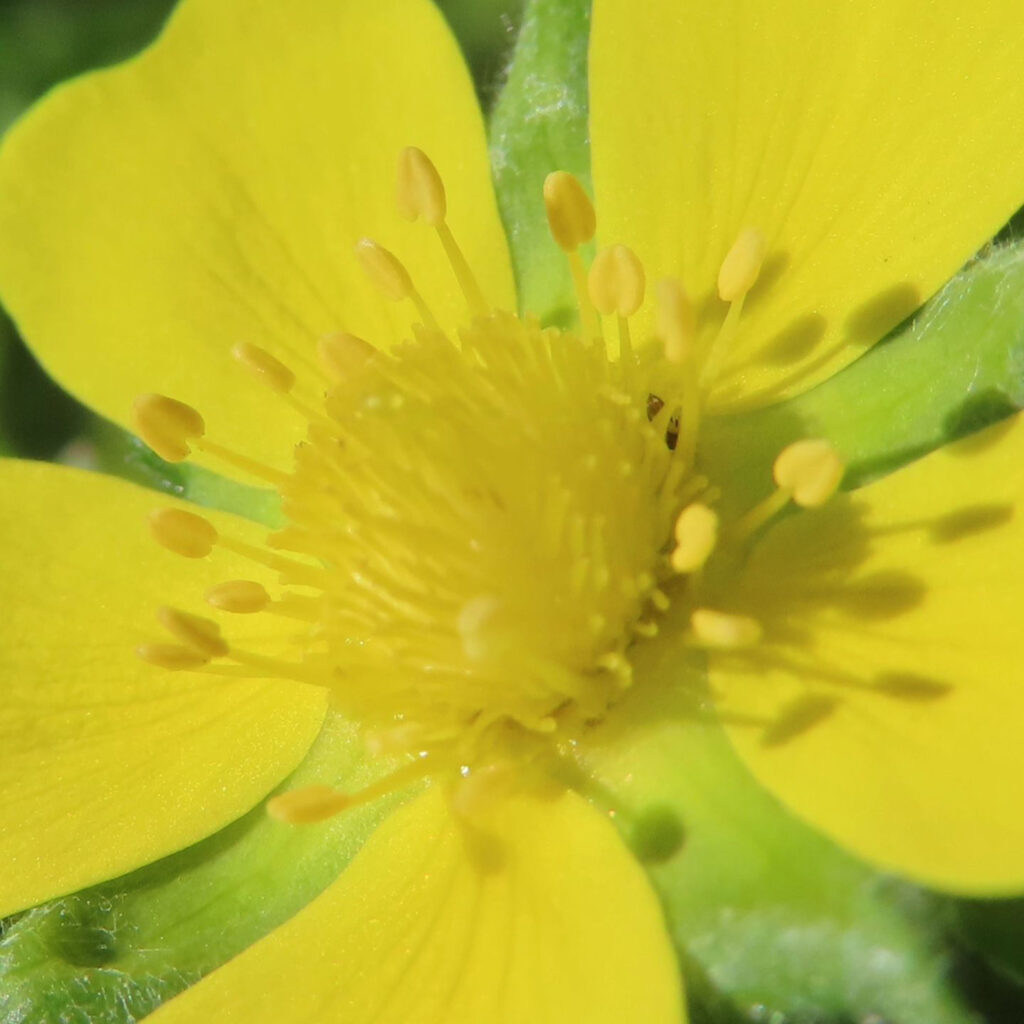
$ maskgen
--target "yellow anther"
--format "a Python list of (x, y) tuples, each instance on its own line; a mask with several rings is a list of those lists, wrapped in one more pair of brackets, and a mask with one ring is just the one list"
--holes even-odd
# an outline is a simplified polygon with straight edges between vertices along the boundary
[(292, 371), (267, 351), (259, 347), (242, 341), (232, 348), (232, 356), (258, 379), (276, 393), (287, 394), (294, 388), (296, 378)]
[(240, 580), (232, 580), (219, 584), (207, 591), (205, 598), (208, 604), (222, 611), (244, 614), (260, 612), (270, 604), (270, 596), (262, 585), (254, 581)]
[(219, 625), (211, 620), (175, 609), (167, 607), (162, 607), (157, 610), (157, 619), (173, 636), (187, 646), (203, 654), (205, 658), (223, 657), (228, 653), (229, 649), (221, 634)]
[(192, 647), (173, 644), (150, 643), (138, 646), (135, 650), (136, 655), (144, 661), (158, 667), (170, 670), (187, 670), (201, 667), (209, 661), (209, 657)]
[(550, 231), (558, 246), (565, 252), (571, 252), (592, 239), (596, 229), (596, 217), (592, 203), (577, 178), (568, 172), (556, 171), (548, 175), (543, 186), (543, 194)]
[(841, 482), (845, 468), (842, 459), (830, 443), (819, 439), (809, 439), (796, 442), (786, 447), (777, 457), (773, 466), (774, 479), (779, 488), (790, 493), (794, 502), (802, 507), (815, 508), (827, 502), (837, 490)]
[(734, 302), (745, 296), (753, 286), (759, 275), (764, 257), (765, 243), (763, 235), (757, 229), (749, 228), (741, 233), (721, 264), (718, 277), (718, 291), (720, 298), (727, 302)]
[(400, 153), (398, 165), (396, 197), (400, 215), (411, 222), (421, 217), (428, 225), (438, 227), (446, 218), (446, 195), (442, 180), (435, 166), (422, 150), (416, 147), (406, 147)]
[(182, 509), (165, 508), (153, 511), (149, 517), (149, 525), (154, 538), (164, 547), (178, 554), (192, 558), (202, 558), (209, 554), (218, 539), (218, 533), (209, 521), (200, 516)]
[(317, 353), (326, 372), (335, 380), (340, 382), (351, 379), (378, 356), (378, 352), (370, 343), (355, 335), (347, 332), (341, 332), (322, 337), (317, 344)]
[(268, 815), (278, 821), (289, 824), (308, 824), (323, 821), (335, 815), (349, 807), (351, 802), (349, 796), (325, 785), (312, 785), (281, 794), (269, 800), (266, 806)]
[(762, 628), (758, 621), (747, 616), (724, 613), (713, 609), (699, 608), (692, 613), (691, 626), (695, 637), (702, 646), (722, 650), (739, 649), (751, 646), (759, 641), (762, 635)]
[(672, 277), (659, 282), (656, 289), (659, 333), (664, 343), (666, 360), (678, 365), (693, 354), (696, 335), (696, 313), (694, 307), (681, 282)]
[(394, 301), (399, 301), (412, 297), (414, 289), (412, 281), (405, 267), (391, 252), (372, 240), (364, 238), (355, 245), (355, 253), (368, 277), (379, 290), (388, 298)]
[(136, 434), (159, 456), (169, 462), (181, 462), (191, 454), (189, 441), (202, 437), (205, 432), (205, 423), (201, 415), (193, 407), (171, 398), (154, 394), (146, 394), (136, 397), (131, 410), (131, 421)]
[(676, 546), (671, 555), (671, 565), (678, 573), (691, 573), (701, 569), (716, 546), (719, 520), (717, 514), (704, 504), (694, 503), (683, 510), (677, 519), (674, 531)]
[(589, 294), (594, 306), (605, 315), (616, 314), (621, 317), (631, 317), (640, 307), (644, 299), (645, 277), (642, 265), (633, 251), (624, 245), (613, 245), (600, 251), (592, 264), (589, 275)]

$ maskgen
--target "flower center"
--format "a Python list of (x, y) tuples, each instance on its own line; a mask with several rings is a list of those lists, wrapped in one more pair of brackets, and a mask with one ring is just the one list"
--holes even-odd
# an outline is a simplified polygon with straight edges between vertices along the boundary
[[(658, 294), (662, 343), (634, 351), (629, 319), (644, 302), (644, 271), (633, 252), (620, 244), (599, 252), (588, 273), (578, 249), (594, 235), (594, 210), (576, 179), (560, 172), (549, 177), (544, 191), (551, 231), (570, 261), (580, 309), (580, 332), (541, 327), (537, 320), (490, 308), (446, 221), (446, 197), (438, 172), (421, 151), (408, 148), (399, 163), (399, 209), (435, 228), (470, 311), (457, 339), (444, 335), (399, 259), (372, 241), (360, 242), (356, 254), (374, 285), (389, 299), (414, 303), (420, 318), (411, 338), (387, 354), (348, 333), (325, 338), (318, 347), (325, 379), (318, 409), (296, 396), (295, 375), (271, 354), (243, 343), (233, 350), (240, 363), (304, 413), (310, 426), (289, 473), (263, 467), (207, 438), (201, 415), (165, 396), (143, 395), (133, 407), (136, 430), (164, 459), (182, 460), (194, 446), (273, 483), (288, 523), (261, 550), (221, 535), (200, 515), (173, 508), (154, 513), (152, 529), (159, 542), (187, 557), (203, 557), (218, 543), (279, 571), (283, 588), (276, 598), (255, 581), (230, 580), (206, 594), (210, 606), (239, 615), (273, 610), (303, 625), (302, 661), (286, 665), (235, 648), (211, 619), (163, 608), (158, 617), (178, 643), (144, 645), (139, 655), (164, 667), (213, 670), (222, 662), (326, 686), (341, 711), (361, 722), (371, 748), (413, 757), (384, 788), (418, 773), (487, 779), (503, 766), (543, 762), (602, 718), (632, 684), (631, 649), (658, 631), (660, 615), (676, 600), (687, 608), (693, 645), (742, 649), (761, 638), (757, 621), (701, 605), (700, 577), (715, 549), (739, 545), (786, 504), (819, 505), (838, 487), (842, 466), (828, 445), (813, 440), (788, 447), (775, 463), (777, 492), (736, 522), (722, 526), (714, 509), (715, 489), (697, 465), (700, 410), (760, 266), (763, 245), (757, 232), (745, 232), (723, 262), (718, 289), (730, 309), (716, 338), (698, 352), (692, 307), (678, 282), (662, 282)], [(274, 812), (290, 821), (314, 820), (380, 791), (380, 786), (355, 796), (319, 787), (278, 797)], [(614, 359), (602, 331), (611, 322), (618, 342)]]

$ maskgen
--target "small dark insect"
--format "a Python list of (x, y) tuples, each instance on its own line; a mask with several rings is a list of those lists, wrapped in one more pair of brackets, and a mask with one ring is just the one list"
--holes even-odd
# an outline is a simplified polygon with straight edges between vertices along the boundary
[[(666, 446), (671, 450), (675, 450), (679, 438), (680, 416), (678, 410), (670, 418), (665, 435)], [(665, 403), (659, 396), (649, 393), (646, 406), (648, 420), (653, 421), (663, 408)]]

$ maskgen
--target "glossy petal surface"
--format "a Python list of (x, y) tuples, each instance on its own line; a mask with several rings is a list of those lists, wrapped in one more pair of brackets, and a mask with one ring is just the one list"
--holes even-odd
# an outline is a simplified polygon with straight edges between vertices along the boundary
[(1012, 0), (987, 0), (971, 6), (853, 0), (821, 4), (802, 0), (696, 3), (596, 0), (591, 51), (593, 169), (601, 238), (634, 246), (653, 279), (679, 274), (698, 303), (709, 331), (725, 312), (714, 291), (718, 266), (743, 228), (756, 227), (764, 233), (768, 247), (762, 277), (751, 294), (713, 399), (717, 409), (780, 398), (824, 378), (876, 341), (946, 281), (1013, 214), (1024, 196), (1023, 81), (1014, 69), (1021, 42), (1019, 11)]
[(370, 235), (401, 256), (442, 323), (451, 324), (465, 308), (432, 228), (402, 221), (395, 208), (395, 169), (400, 148), (415, 143), (430, 153), (447, 183), (451, 224), (491, 301), (511, 307), (511, 272), (490, 183), (483, 129), (469, 77), (442, 17), (427, 0), (295, 0), (185, 0), (157, 44), (135, 61), (60, 88), (9, 134), (0, 157), (0, 293), (43, 363), (59, 381), (106, 416), (124, 423), (132, 399), (141, 392), (162, 391), (199, 407), (216, 439), (255, 455), (284, 459), (299, 436), (300, 417), (236, 366), (228, 353), (239, 340), (261, 345), (287, 361), (307, 386), (316, 386), (314, 345), (318, 336), (345, 328), (385, 346), (408, 333), (412, 305), (386, 301), (367, 281), (352, 252), (357, 239)]
[(512, 798), (478, 831), (469, 831), (453, 817), (436, 787), (394, 813), (374, 835), (334, 886), (286, 925), (156, 1013), (152, 1021), (297, 1022), (343, 1020), (350, 1024), (478, 1024), (487, 1020), (515, 1024), (554, 1024), (575, 1019), (600, 1024), (659, 1024), (683, 1020), (676, 964), (653, 893), (611, 825), (577, 796)]
[[(98, 476), (36, 463), (0, 462), (0, 531), (6, 540), (5, 570), (0, 576), (0, 669), (6, 695), (0, 715), (0, 804), (5, 809), (0, 826), (0, 915), (116, 876), (198, 841), (248, 810), (301, 760), (320, 727), (326, 705), (320, 691), (294, 683), (220, 679), (188, 673), (172, 674), (142, 663), (133, 652), (136, 644), (162, 638), (153, 613), (163, 603), (201, 611), (203, 590), (226, 575), (251, 574), (251, 567), (219, 552), (207, 560), (188, 561), (163, 550), (149, 536), (145, 514), (169, 501), (148, 491)], [(259, 535), (250, 524), (221, 515), (215, 521), (238, 536)]]
[(1019, 812), (1024, 773), (1019, 724), (1024, 714), (1024, 679), (1019, 626), (1024, 584), (1024, 420), (1015, 418), (935, 453), (816, 512), (794, 515), (773, 529), (754, 551), (737, 603), (764, 620), (767, 643), (748, 657), (723, 655), (711, 659), (710, 680), (725, 709), (743, 717), (732, 726), (732, 739), (759, 779), (806, 819), (867, 859), (935, 886), (980, 894), (1019, 889), (1024, 880), (1024, 823)]

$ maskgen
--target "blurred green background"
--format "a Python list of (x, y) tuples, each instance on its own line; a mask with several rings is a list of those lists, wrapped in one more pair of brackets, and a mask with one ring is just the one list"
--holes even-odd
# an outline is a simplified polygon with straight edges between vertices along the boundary
[[(175, 0), (0, 0), (0, 135), (36, 99), (56, 83), (96, 67), (115, 63), (139, 50), (157, 34)], [(0, 306), (0, 454), (92, 464), (116, 471), (126, 467), (112, 465), (133, 456), (121, 434), (98, 420), (46, 378)], [(495, 96), (521, 14), (522, 0), (438, 0), (461, 44), (474, 75), (482, 103), (487, 107)]]

